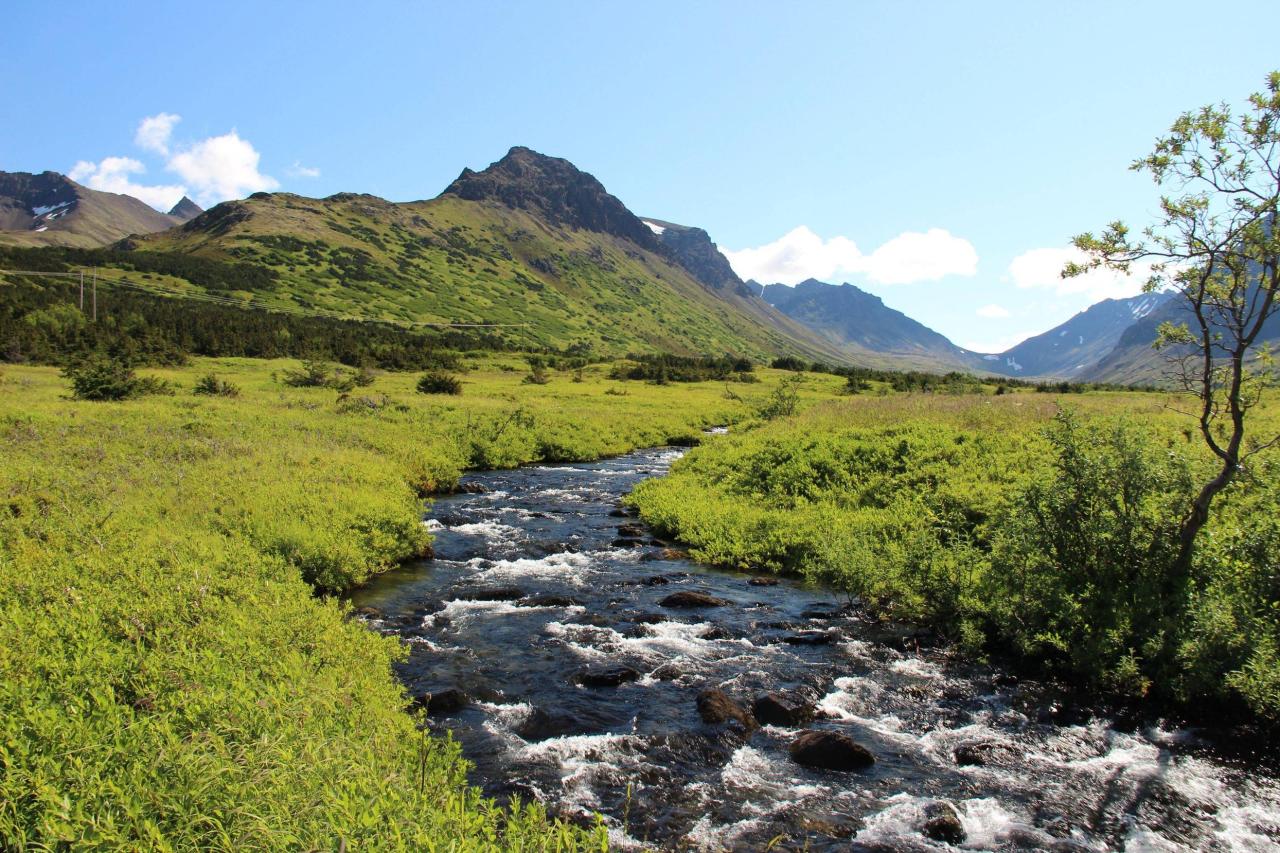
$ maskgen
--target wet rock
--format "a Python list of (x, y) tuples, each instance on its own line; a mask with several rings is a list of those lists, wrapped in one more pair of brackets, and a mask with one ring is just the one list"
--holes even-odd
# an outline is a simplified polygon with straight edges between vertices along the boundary
[(1011, 746), (993, 741), (961, 744), (955, 748), (953, 755), (957, 765), (962, 766), (997, 766), (1008, 761), (1013, 756), (1013, 750)]
[(685, 672), (676, 664), (672, 663), (668, 663), (660, 666), (651, 673), (652, 677), (660, 681), (673, 681), (683, 676)]
[(659, 602), (660, 606), (671, 608), (694, 608), (727, 606), (729, 602), (725, 600), (700, 591), (687, 590), (674, 593), (665, 597)]
[(646, 534), (646, 530), (641, 524), (622, 524), (617, 529), (617, 536), (627, 538), (643, 538)]
[(584, 613), (575, 619), (573, 624), (583, 625), (595, 627), (607, 627), (611, 624), (611, 620), (602, 614), (596, 613)]
[(782, 638), (785, 643), (792, 645), (803, 645), (808, 646), (827, 645), (833, 642), (835, 636), (831, 633), (823, 631), (803, 631), (787, 635)]
[(670, 583), (669, 579), (660, 575), (655, 575), (641, 580), (639, 584), (646, 586), (651, 586), (666, 585)]
[(766, 576), (759, 576), (749, 579), (748, 584), (752, 586), (763, 587), (771, 587), (776, 586), (780, 583), (780, 579), (776, 577)]
[(734, 635), (727, 629), (724, 626), (716, 625), (700, 635), (700, 639), (708, 641), (715, 641), (733, 639)]
[(488, 493), (489, 489), (481, 483), (472, 481), (460, 484), (458, 492), (470, 494), (481, 494)]
[(689, 556), (688, 552), (682, 549), (674, 548), (665, 548), (658, 553), (659, 559), (670, 561), (675, 561), (688, 560)]
[(610, 665), (580, 670), (574, 677), (575, 682), (586, 687), (616, 687), (624, 683), (634, 681), (640, 678), (641, 673), (631, 667), (623, 665)]
[(815, 718), (815, 707), (810, 703), (800, 698), (779, 693), (772, 692), (756, 698), (753, 704), (753, 714), (756, 720), (762, 724), (791, 727), (805, 724)]
[(921, 827), (922, 834), (935, 841), (956, 845), (963, 843), (967, 836), (957, 811), (951, 803), (944, 801), (936, 801), (926, 805), (923, 810), (924, 821)]
[(550, 594), (544, 594), (525, 597), (516, 602), (516, 606), (523, 607), (561, 607), (580, 606), (583, 602), (573, 597)]
[(807, 608), (801, 613), (801, 617), (805, 619), (823, 621), (838, 618), (841, 614), (840, 608), (830, 605), (816, 605)]
[(512, 601), (524, 598), (526, 594), (523, 590), (517, 587), (490, 587), (459, 591), (457, 596), (460, 600), (475, 601)]
[(867, 768), (875, 763), (875, 758), (868, 750), (845, 735), (838, 732), (822, 730), (808, 730), (801, 733), (791, 744), (789, 752), (792, 761), (807, 767), (847, 772)]
[(658, 613), (639, 613), (631, 616), (631, 621), (640, 624), (655, 624), (668, 621), (668, 617), (664, 614)]
[(351, 616), (364, 619), (375, 619), (380, 620), (385, 618), (385, 614), (380, 609), (370, 606), (364, 606), (353, 609)]
[(617, 538), (611, 541), (611, 546), (617, 548), (629, 548), (642, 547), (644, 544), (642, 540), (633, 538)]
[(636, 514), (635, 510), (628, 507), (618, 507), (611, 511), (610, 511), (608, 515), (615, 518), (625, 518), (634, 517)]
[(470, 698), (466, 693), (453, 687), (431, 692), (425, 692), (414, 697), (412, 707), (424, 709), (430, 715), (449, 715), (457, 712), (469, 704)]
[(756, 724), (750, 713), (746, 710), (721, 689), (711, 688), (699, 693), (696, 699), (698, 713), (705, 723), (714, 724), (735, 723), (744, 730), (754, 729)]
[(535, 742), (577, 733), (582, 729), (580, 721), (565, 713), (547, 711), (541, 708), (535, 708), (528, 717), (513, 729), (515, 733), (528, 742)]

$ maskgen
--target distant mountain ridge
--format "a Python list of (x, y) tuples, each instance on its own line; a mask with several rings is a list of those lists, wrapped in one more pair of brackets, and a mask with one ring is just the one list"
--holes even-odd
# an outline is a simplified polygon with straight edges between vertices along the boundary
[(1049, 376), (1065, 378), (1080, 378), (1088, 375), (1095, 366), (1112, 352), (1132, 326), (1157, 311), (1169, 301), (1170, 294), (1151, 293), (1118, 299), (1104, 299), (1047, 332), (1029, 338), (1000, 354), (986, 358), (993, 363), (989, 369), (1012, 376)]
[(793, 286), (780, 284), (758, 285), (763, 299), (794, 319), (810, 327), (847, 352), (856, 362), (861, 354), (867, 352), (893, 356), (912, 369), (973, 370), (984, 366), (980, 357), (955, 345), (944, 336), (902, 313), (885, 305), (881, 299), (851, 284), (833, 285), (810, 279)]
[[(834, 363), (934, 371), (959, 370), (1032, 379), (1144, 382), (1160, 379), (1162, 357), (1151, 349), (1160, 322), (1187, 320), (1176, 300), (1162, 293), (1103, 300), (1056, 327), (998, 354), (973, 353), (852, 284), (832, 285), (811, 279), (793, 286), (742, 281), (705, 229), (634, 214), (598, 180), (567, 161), (518, 146), (480, 172), (467, 168), (434, 200), (399, 204), (366, 194), (343, 193), (316, 200), (284, 193), (260, 193), (204, 211), (186, 196), (165, 215), (129, 196), (91, 190), (58, 173), (0, 173), (0, 244), (24, 246), (61, 245), (189, 254), (222, 263), (260, 266), (267, 274), (240, 277), (253, 284), (238, 293), (250, 303), (313, 306), (377, 319), (499, 321), (529, 325), (531, 338), (553, 347), (583, 341), (609, 349), (654, 349), (690, 353), (728, 352), (759, 357), (789, 353)], [(1267, 340), (1280, 340), (1279, 317), (1264, 334)]]
[(199, 207), (186, 197), (168, 214), (160, 213), (135, 197), (90, 189), (57, 172), (47, 171), (42, 173), (0, 172), (0, 243), (25, 246), (58, 245), (87, 247), (100, 246), (133, 234), (153, 233), (181, 224), (200, 212)]
[(838, 363), (840, 352), (751, 293), (716, 286), (685, 266), (680, 252), (665, 243), (596, 179), (567, 161), (517, 146), (481, 172), (466, 169), (435, 200), (395, 203), (367, 194), (339, 193), (319, 200), (286, 193), (257, 193), (246, 199), (221, 203), (178, 227), (114, 244), (117, 250), (192, 256), (199, 264), (172, 264), (175, 278), (199, 266), (193, 289), (230, 291), (248, 304), (324, 310), (349, 316), (404, 322), (503, 323), (522, 343), (560, 348), (578, 344), (614, 354), (642, 351), (745, 355), (762, 361), (786, 353)]

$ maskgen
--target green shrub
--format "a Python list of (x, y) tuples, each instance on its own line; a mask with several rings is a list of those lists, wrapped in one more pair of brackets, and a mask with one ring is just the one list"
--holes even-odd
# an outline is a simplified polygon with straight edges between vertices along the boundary
[(416, 385), (417, 391), (424, 394), (435, 394), (458, 395), (462, 394), (462, 384), (459, 378), (451, 374), (441, 371), (428, 371), (421, 376)]
[(214, 396), (220, 396), (234, 398), (240, 396), (240, 388), (228, 381), (223, 380), (213, 373), (209, 373), (200, 378), (196, 383), (192, 392), (197, 395)]
[(1155, 684), (1168, 685), (1189, 599), (1190, 579), (1175, 573), (1178, 521), (1191, 496), (1192, 483), (1187, 463), (1176, 454), (1154, 450), (1160, 446), (1153, 433), (1125, 419), (1110, 425), (1083, 426), (1071, 412), (1057, 415), (1047, 434), (1053, 453), (1052, 469), (1016, 494), (996, 531), (991, 575), (994, 629), (1026, 657), (1116, 691), (1142, 696)]
[(72, 383), (73, 395), (76, 399), (100, 401), (116, 401), (130, 399), (151, 394), (173, 394), (170, 384), (156, 377), (139, 377), (128, 363), (122, 359), (99, 355), (95, 355), (64, 368), (63, 375)]
[(773, 420), (779, 418), (789, 417), (795, 414), (799, 397), (797, 387), (802, 380), (799, 376), (786, 378), (773, 392), (758, 412), (758, 416), (765, 420)]

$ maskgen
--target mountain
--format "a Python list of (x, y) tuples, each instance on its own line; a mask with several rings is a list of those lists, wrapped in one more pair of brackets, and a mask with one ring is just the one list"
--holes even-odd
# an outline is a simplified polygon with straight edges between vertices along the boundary
[(598, 180), (564, 160), (517, 147), (482, 171), (466, 170), (435, 199), (396, 204), (371, 195), (342, 193), (318, 200), (286, 193), (258, 193), (244, 200), (221, 203), (177, 228), (120, 242), (109, 253), (120, 270), (144, 267), (129, 258), (145, 251), (148, 269), (164, 268), (169, 286), (207, 292), (267, 307), (317, 309), (347, 316), (403, 322), (503, 323), (520, 325), (506, 332), (524, 343), (559, 348), (582, 343), (600, 352), (659, 351), (688, 354), (738, 354), (764, 360), (783, 353), (842, 362), (841, 351), (755, 296), (703, 282)]
[[(1153, 293), (1120, 299), (1104, 299), (1047, 332), (1030, 338), (1003, 353), (985, 356), (988, 370), (1010, 376), (1028, 377), (1082, 378), (1093, 375), (1094, 366), (1111, 353), (1135, 324), (1156, 313), (1168, 302), (1168, 294)], [(1148, 342), (1154, 339), (1154, 325)]]
[(833, 285), (810, 279), (793, 286), (780, 284), (758, 285), (764, 300), (820, 334), (842, 350), (848, 358), (856, 363), (871, 366), (881, 364), (887, 357), (898, 367), (925, 370), (967, 370), (982, 369), (984, 364), (980, 356), (958, 347), (945, 337), (898, 311), (885, 306), (882, 300), (851, 284)]
[[(1161, 304), (1125, 329), (1112, 349), (1083, 373), (1080, 378), (1092, 381), (1128, 384), (1143, 383), (1158, 383), (1167, 379), (1169, 368), (1166, 359), (1178, 351), (1158, 352), (1153, 347), (1159, 326), (1164, 323), (1185, 324), (1195, 329), (1194, 316), (1180, 297), (1166, 296)], [(1274, 351), (1280, 343), (1280, 313), (1272, 316), (1264, 324), (1257, 344), (1269, 343)]]
[(203, 209), (187, 196), (184, 195), (181, 200), (170, 209), (168, 216), (176, 219), (183, 223), (189, 221), (202, 213)]
[(526, 211), (549, 224), (576, 230), (585, 230), (613, 235), (652, 251), (658, 251), (658, 244), (652, 232), (593, 176), (580, 170), (568, 160), (546, 156), (524, 147), (511, 148), (507, 155), (481, 172), (466, 168), (441, 194), (469, 201), (493, 201), (512, 209)]
[(0, 172), (0, 244), (29, 246), (56, 245), (87, 247), (101, 246), (133, 234), (145, 234), (163, 230), (186, 221), (178, 216), (159, 213), (143, 202), (131, 196), (92, 190), (59, 173), (47, 171), (42, 173)]
[(747, 286), (734, 271), (725, 255), (721, 252), (704, 229), (681, 225), (653, 218), (645, 218), (641, 220), (657, 237), (659, 242), (673, 258), (704, 284), (716, 290), (730, 289), (745, 297), (757, 296), (757, 288)]

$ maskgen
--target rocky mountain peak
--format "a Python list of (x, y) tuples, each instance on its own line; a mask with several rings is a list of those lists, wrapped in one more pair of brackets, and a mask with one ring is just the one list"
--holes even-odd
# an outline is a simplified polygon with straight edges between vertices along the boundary
[(501, 159), (480, 172), (465, 168), (442, 194), (472, 201), (493, 201), (514, 209), (527, 210), (555, 225), (610, 234), (621, 237), (649, 250), (658, 250), (660, 245), (655, 234), (619, 200), (608, 192), (595, 177), (579, 169), (568, 160), (547, 156), (525, 147), (516, 146)]
[(189, 221), (204, 212), (202, 208), (186, 195), (184, 195), (181, 200), (177, 203), (169, 210), (168, 215), (176, 218), (184, 222)]
[(748, 287), (734, 271), (726, 257), (720, 251), (707, 232), (700, 228), (680, 225), (652, 218), (646, 218), (641, 221), (649, 228), (673, 257), (701, 283), (716, 290), (730, 289), (742, 296), (758, 296), (759, 287)]

